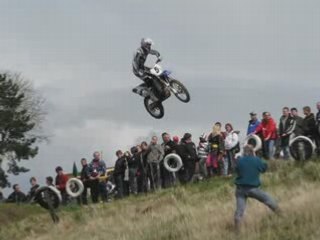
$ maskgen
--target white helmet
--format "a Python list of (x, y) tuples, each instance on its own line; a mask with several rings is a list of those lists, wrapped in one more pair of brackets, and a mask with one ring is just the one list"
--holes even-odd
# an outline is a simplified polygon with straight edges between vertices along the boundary
[(141, 47), (146, 50), (149, 51), (151, 50), (151, 46), (154, 44), (152, 40), (153, 39), (147, 38), (142, 38), (141, 43)]

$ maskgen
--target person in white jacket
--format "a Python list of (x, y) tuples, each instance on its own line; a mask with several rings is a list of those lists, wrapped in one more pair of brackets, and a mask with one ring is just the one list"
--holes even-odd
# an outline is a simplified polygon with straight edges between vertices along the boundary
[(229, 123), (228, 122), (225, 126), (225, 131), (226, 129), (225, 136), (225, 149), (226, 151), (224, 159), (224, 175), (230, 175), (234, 172), (235, 162), (234, 164), (235, 158), (236, 150), (239, 146), (239, 137), (237, 133), (233, 130), (233, 126)]

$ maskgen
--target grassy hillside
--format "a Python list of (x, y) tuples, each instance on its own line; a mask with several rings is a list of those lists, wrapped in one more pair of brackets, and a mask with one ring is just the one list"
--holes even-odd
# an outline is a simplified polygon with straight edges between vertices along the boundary
[[(108, 239), (131, 240), (151, 240), (190, 239), (194, 240), (219, 239), (261, 239), (265, 240), (272, 239), (290, 240), (311, 239), (320, 240), (320, 161), (310, 162), (303, 166), (299, 166), (291, 162), (282, 162), (278, 161), (270, 163), (270, 171), (263, 176), (263, 188), (273, 195), (278, 200), (283, 212), (282, 218), (274, 215), (264, 206), (254, 200), (249, 200), (242, 232), (236, 235), (233, 230), (233, 216), (235, 208), (234, 188), (232, 179), (215, 178), (207, 181), (186, 186), (173, 188), (144, 196), (134, 197), (110, 203), (80, 208), (76, 206), (61, 209), (59, 214), (62, 221), (57, 225), (53, 225), (48, 214), (36, 206), (0, 206), (0, 240), (11, 239), (17, 240), (22, 239), (44, 239), (48, 240), (59, 239)], [(14, 217), (9, 217), (8, 214), (14, 214)]]

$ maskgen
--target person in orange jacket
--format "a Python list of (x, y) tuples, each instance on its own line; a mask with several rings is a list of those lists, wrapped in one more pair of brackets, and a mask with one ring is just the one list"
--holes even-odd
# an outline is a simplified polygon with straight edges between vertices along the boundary
[(269, 159), (273, 159), (274, 157), (274, 149), (275, 141), (277, 138), (277, 130), (276, 123), (269, 112), (264, 112), (263, 114), (263, 118), (260, 124), (253, 133), (255, 134), (259, 134), (262, 136), (263, 144), (263, 150), (266, 158)]

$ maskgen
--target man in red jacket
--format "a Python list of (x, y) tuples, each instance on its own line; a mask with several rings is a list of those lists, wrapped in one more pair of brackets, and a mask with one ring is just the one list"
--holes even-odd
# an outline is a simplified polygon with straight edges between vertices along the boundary
[(271, 114), (268, 112), (264, 112), (262, 121), (255, 131), (254, 134), (261, 134), (263, 138), (263, 150), (265, 155), (267, 159), (273, 159), (274, 157), (274, 147), (275, 141), (277, 138), (277, 130), (275, 121), (271, 118)]
[(68, 176), (67, 175), (63, 173), (63, 171), (62, 167), (59, 166), (55, 168), (57, 175), (55, 180), (56, 188), (61, 192), (62, 202), (64, 204), (66, 204), (68, 199), (68, 196), (66, 192), (66, 184), (68, 180)]

